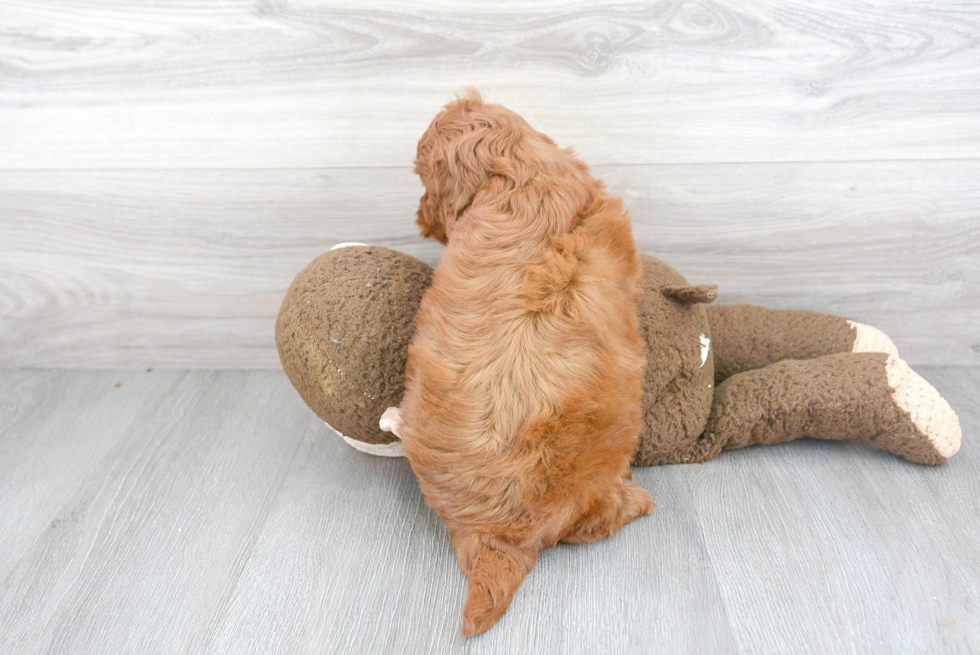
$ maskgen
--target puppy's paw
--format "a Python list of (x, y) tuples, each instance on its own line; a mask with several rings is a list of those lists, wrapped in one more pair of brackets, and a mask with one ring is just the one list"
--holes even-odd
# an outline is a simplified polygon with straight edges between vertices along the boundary
[(624, 479), (619, 487), (608, 490), (605, 496), (596, 502), (590, 509), (560, 541), (572, 544), (595, 541), (604, 537), (611, 536), (625, 524), (642, 515), (654, 511), (656, 505), (649, 493), (637, 484)]
[(654, 511), (656, 504), (647, 490), (634, 483), (629, 481), (624, 481), (624, 513), (625, 517), (624, 524), (635, 518)]

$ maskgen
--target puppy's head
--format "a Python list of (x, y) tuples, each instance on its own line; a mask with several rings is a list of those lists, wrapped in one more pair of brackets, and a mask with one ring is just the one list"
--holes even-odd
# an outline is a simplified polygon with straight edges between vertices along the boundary
[(521, 178), (533, 176), (525, 146), (530, 140), (554, 145), (548, 137), (536, 132), (518, 115), (499, 105), (485, 104), (477, 91), (469, 88), (465, 94), (446, 106), (433, 120), (418, 143), (415, 170), (425, 187), (418, 212), (417, 222), (424, 237), (432, 237), (446, 244), (455, 222), (472, 202), (475, 195), (494, 176), (520, 183)]

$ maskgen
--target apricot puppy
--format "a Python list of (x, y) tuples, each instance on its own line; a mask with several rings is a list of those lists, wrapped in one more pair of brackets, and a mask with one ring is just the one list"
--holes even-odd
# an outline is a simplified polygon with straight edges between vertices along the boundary
[(417, 221), (423, 234), (448, 245), (420, 307), (408, 358), (405, 398), (399, 410), (385, 413), (387, 424), (398, 432), (426, 500), (443, 519), (470, 589), (463, 613), (465, 636), (484, 632), (504, 614), (513, 593), (534, 565), (539, 551), (560, 541), (575, 543), (600, 539), (655, 507), (647, 491), (632, 483), (629, 465), (640, 431), (643, 352), (636, 315), (641, 285), (641, 268), (626, 211), (574, 156), (501, 105), (484, 104), (474, 91), (438, 113), (419, 142), (415, 169), (425, 186)]

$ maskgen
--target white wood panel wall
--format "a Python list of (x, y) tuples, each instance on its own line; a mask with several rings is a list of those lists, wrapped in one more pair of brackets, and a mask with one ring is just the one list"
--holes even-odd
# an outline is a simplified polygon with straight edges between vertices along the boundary
[(465, 84), (475, 85), (563, 144), (574, 145), (630, 207), (640, 248), (672, 262), (693, 281), (719, 283), (722, 300), (834, 312), (877, 325), (892, 335), (905, 357), (916, 364), (980, 365), (980, 4), (947, 1), (916, 3), (845, 0), (802, 2), (543, 2), (236, 0), (117, 2), (109, 0), (0, 0), (0, 367), (172, 366), (276, 367), (273, 320), (286, 286), (308, 261), (340, 240), (379, 242), (437, 263), (440, 249), (417, 238), (412, 221), (420, 187), (410, 171), (417, 139), (437, 109)]

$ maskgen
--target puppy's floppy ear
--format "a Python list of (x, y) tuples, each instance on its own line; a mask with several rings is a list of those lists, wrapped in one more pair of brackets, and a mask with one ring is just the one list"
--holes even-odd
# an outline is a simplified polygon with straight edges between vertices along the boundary
[(423, 182), (426, 188), (419, 205), (416, 222), (423, 237), (436, 239), (444, 245), (447, 243), (446, 224), (446, 210), (443, 205), (447, 202), (448, 188), (444, 163), (445, 155), (440, 132), (436, 125), (437, 117), (419, 140), (414, 169)]
[(448, 242), (447, 236), (444, 225), (443, 211), (440, 207), (439, 202), (427, 189), (421, 199), (416, 222), (420, 229), (421, 235), (425, 238), (434, 238), (445, 246)]
[[(420, 212), (420, 224), (424, 233), (428, 225), (433, 237), (440, 228), (444, 233), (471, 203), (475, 195), (488, 179), (492, 165), (487, 147), (484, 143), (488, 127), (477, 125), (469, 125), (462, 121), (455, 121), (444, 126), (437, 126), (430, 137), (432, 142), (427, 158), (428, 170), (422, 174), (429, 181)], [(422, 213), (426, 214), (425, 219), (421, 218)]]
[(416, 171), (426, 183), (427, 190), (422, 200), (417, 221), (424, 236), (431, 236), (446, 244), (446, 233), (462, 213), (469, 207), (478, 191), (495, 175), (515, 180), (528, 175), (523, 157), (517, 152), (522, 137), (521, 119), (498, 107), (483, 105), (479, 97), (470, 95), (461, 98), (447, 106), (445, 112), (432, 123), (419, 144), (419, 152), (416, 162)]

